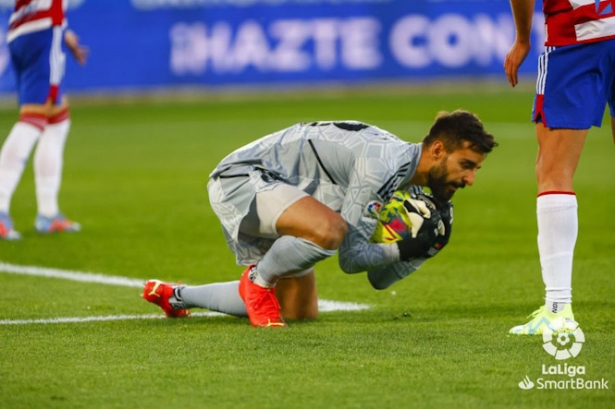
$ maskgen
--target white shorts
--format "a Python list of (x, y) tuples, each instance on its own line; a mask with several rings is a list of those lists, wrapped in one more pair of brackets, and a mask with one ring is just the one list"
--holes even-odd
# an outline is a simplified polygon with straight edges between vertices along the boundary
[(250, 265), (258, 262), (279, 236), (275, 226), (281, 214), (297, 201), (309, 195), (305, 192), (293, 186), (271, 178), (259, 170), (243, 168), (245, 172), (237, 172), (237, 174), (211, 179), (208, 184), (209, 197), (212, 208), (221, 222), (228, 246), (234, 252), (238, 265)]

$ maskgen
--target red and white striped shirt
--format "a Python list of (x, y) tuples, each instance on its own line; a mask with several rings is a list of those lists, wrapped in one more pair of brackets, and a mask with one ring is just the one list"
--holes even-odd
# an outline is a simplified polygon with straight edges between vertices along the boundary
[(545, 46), (559, 46), (607, 40), (615, 37), (615, 0), (543, 0), (543, 11), (545, 15), (546, 35)]
[(7, 42), (10, 42), (21, 35), (33, 32), (40, 31), (56, 26), (61, 26), (65, 24), (65, 16), (64, 11), (67, 4), (67, 0), (16, 0), (14, 12), (10, 15), (7, 37)]

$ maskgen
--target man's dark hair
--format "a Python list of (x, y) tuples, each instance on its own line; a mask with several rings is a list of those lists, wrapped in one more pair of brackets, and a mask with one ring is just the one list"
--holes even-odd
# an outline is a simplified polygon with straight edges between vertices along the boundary
[(428, 134), (423, 140), (424, 147), (429, 147), (437, 140), (442, 141), (446, 151), (450, 153), (463, 147), (465, 141), (469, 142), (469, 147), (473, 150), (486, 154), (491, 152), (498, 144), (494, 139), (493, 135), (486, 132), (480, 119), (473, 113), (463, 110), (456, 110), (450, 113), (448, 112), (439, 112)]

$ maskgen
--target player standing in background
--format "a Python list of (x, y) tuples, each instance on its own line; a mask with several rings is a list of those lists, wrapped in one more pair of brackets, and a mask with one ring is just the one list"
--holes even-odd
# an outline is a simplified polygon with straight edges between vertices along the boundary
[[(540, 55), (533, 115), (538, 143), (536, 170), (538, 186), (537, 208), (538, 230), (538, 245), (543, 280), (546, 287), (546, 303), (531, 315), (532, 319), (528, 323), (512, 328), (510, 334), (541, 334), (547, 325), (554, 331), (574, 329), (577, 325), (572, 310), (572, 276), (573, 254), (578, 232), (577, 202), (573, 184), (573, 179), (589, 128), (601, 125), (607, 103), (610, 107), (611, 125), (615, 141), (615, 10), (613, 1), (586, 0), (543, 0), (546, 32), (545, 51)], [(530, 48), (530, 33), (535, 4), (535, 0), (510, 0), (516, 27), (516, 39), (505, 59), (504, 68), (509, 83), (514, 87), (518, 82), (518, 69), (528, 55)]]
[[(346, 273), (368, 272), (369, 282), (377, 289), (386, 288), (416, 270), (426, 259), (435, 255), (448, 241), (451, 230), (450, 199), (457, 189), (473, 184), (477, 172), (486, 156), (497, 144), (475, 115), (466, 111), (440, 114), (421, 144), (408, 143), (377, 127), (354, 121), (302, 123), (261, 138), (231, 153), (212, 172), (208, 186), (211, 205), (222, 224), (226, 239), (239, 264), (248, 266), (239, 281), (194, 287), (169, 285), (156, 280), (147, 281), (142, 297), (160, 306), (168, 317), (186, 316), (188, 308), (199, 307), (235, 315), (248, 315), (253, 326), (285, 327), (284, 318), (314, 319), (318, 312), (314, 265), (339, 251), (339, 264)], [(397, 189), (407, 189), (412, 185), (429, 186), (438, 206), (421, 225), (418, 235), (390, 244), (370, 243), (376, 226), (373, 208), (386, 203)], [(407, 203), (420, 214), (421, 202), (417, 200)], [(443, 229), (435, 230), (441, 217)]]
[(15, 229), (9, 214), (11, 198), (24, 170), (28, 158), (34, 146), (38, 142), (34, 158), (34, 166), (38, 212), (35, 221), (35, 230), (40, 233), (81, 230), (79, 224), (66, 219), (59, 210), (58, 197), (61, 181), (64, 145), (70, 128), (69, 106), (67, 100), (62, 94), (61, 84), (65, 69), (65, 59), (64, 48), (68, 48), (78, 63), (85, 64), (88, 50), (80, 45), (76, 34), (67, 28), (64, 0), (17, 0), (14, 11), (10, 17), (7, 38), (11, 58), (16, 75), (20, 109), (18, 122), (14, 125), (0, 151), (0, 239), (10, 240), (22, 237)]

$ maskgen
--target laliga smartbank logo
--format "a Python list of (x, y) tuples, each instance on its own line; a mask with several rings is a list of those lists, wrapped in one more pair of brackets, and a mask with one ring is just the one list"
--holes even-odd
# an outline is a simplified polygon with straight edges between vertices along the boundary
[(585, 337), (583, 332), (578, 325), (572, 332), (554, 332), (547, 326), (543, 333), (543, 347), (548, 354), (552, 355), (557, 360), (564, 360), (578, 356), (585, 341)]
[[(540, 377), (533, 380), (527, 374), (518, 385), (521, 390), (530, 390), (534, 389), (539, 390), (556, 390), (560, 389), (569, 390), (600, 390), (609, 389), (608, 380), (603, 378), (599, 379), (586, 379), (586, 368), (582, 365), (575, 365), (567, 363), (552, 365), (542, 363)], [(578, 325), (574, 328), (571, 328), (564, 331), (554, 332), (548, 326), (543, 333), (543, 348), (546, 352), (557, 360), (561, 361), (577, 357), (581, 350), (585, 341), (585, 337), (581, 329)], [(567, 376), (567, 378), (562, 379), (562, 375)]]

